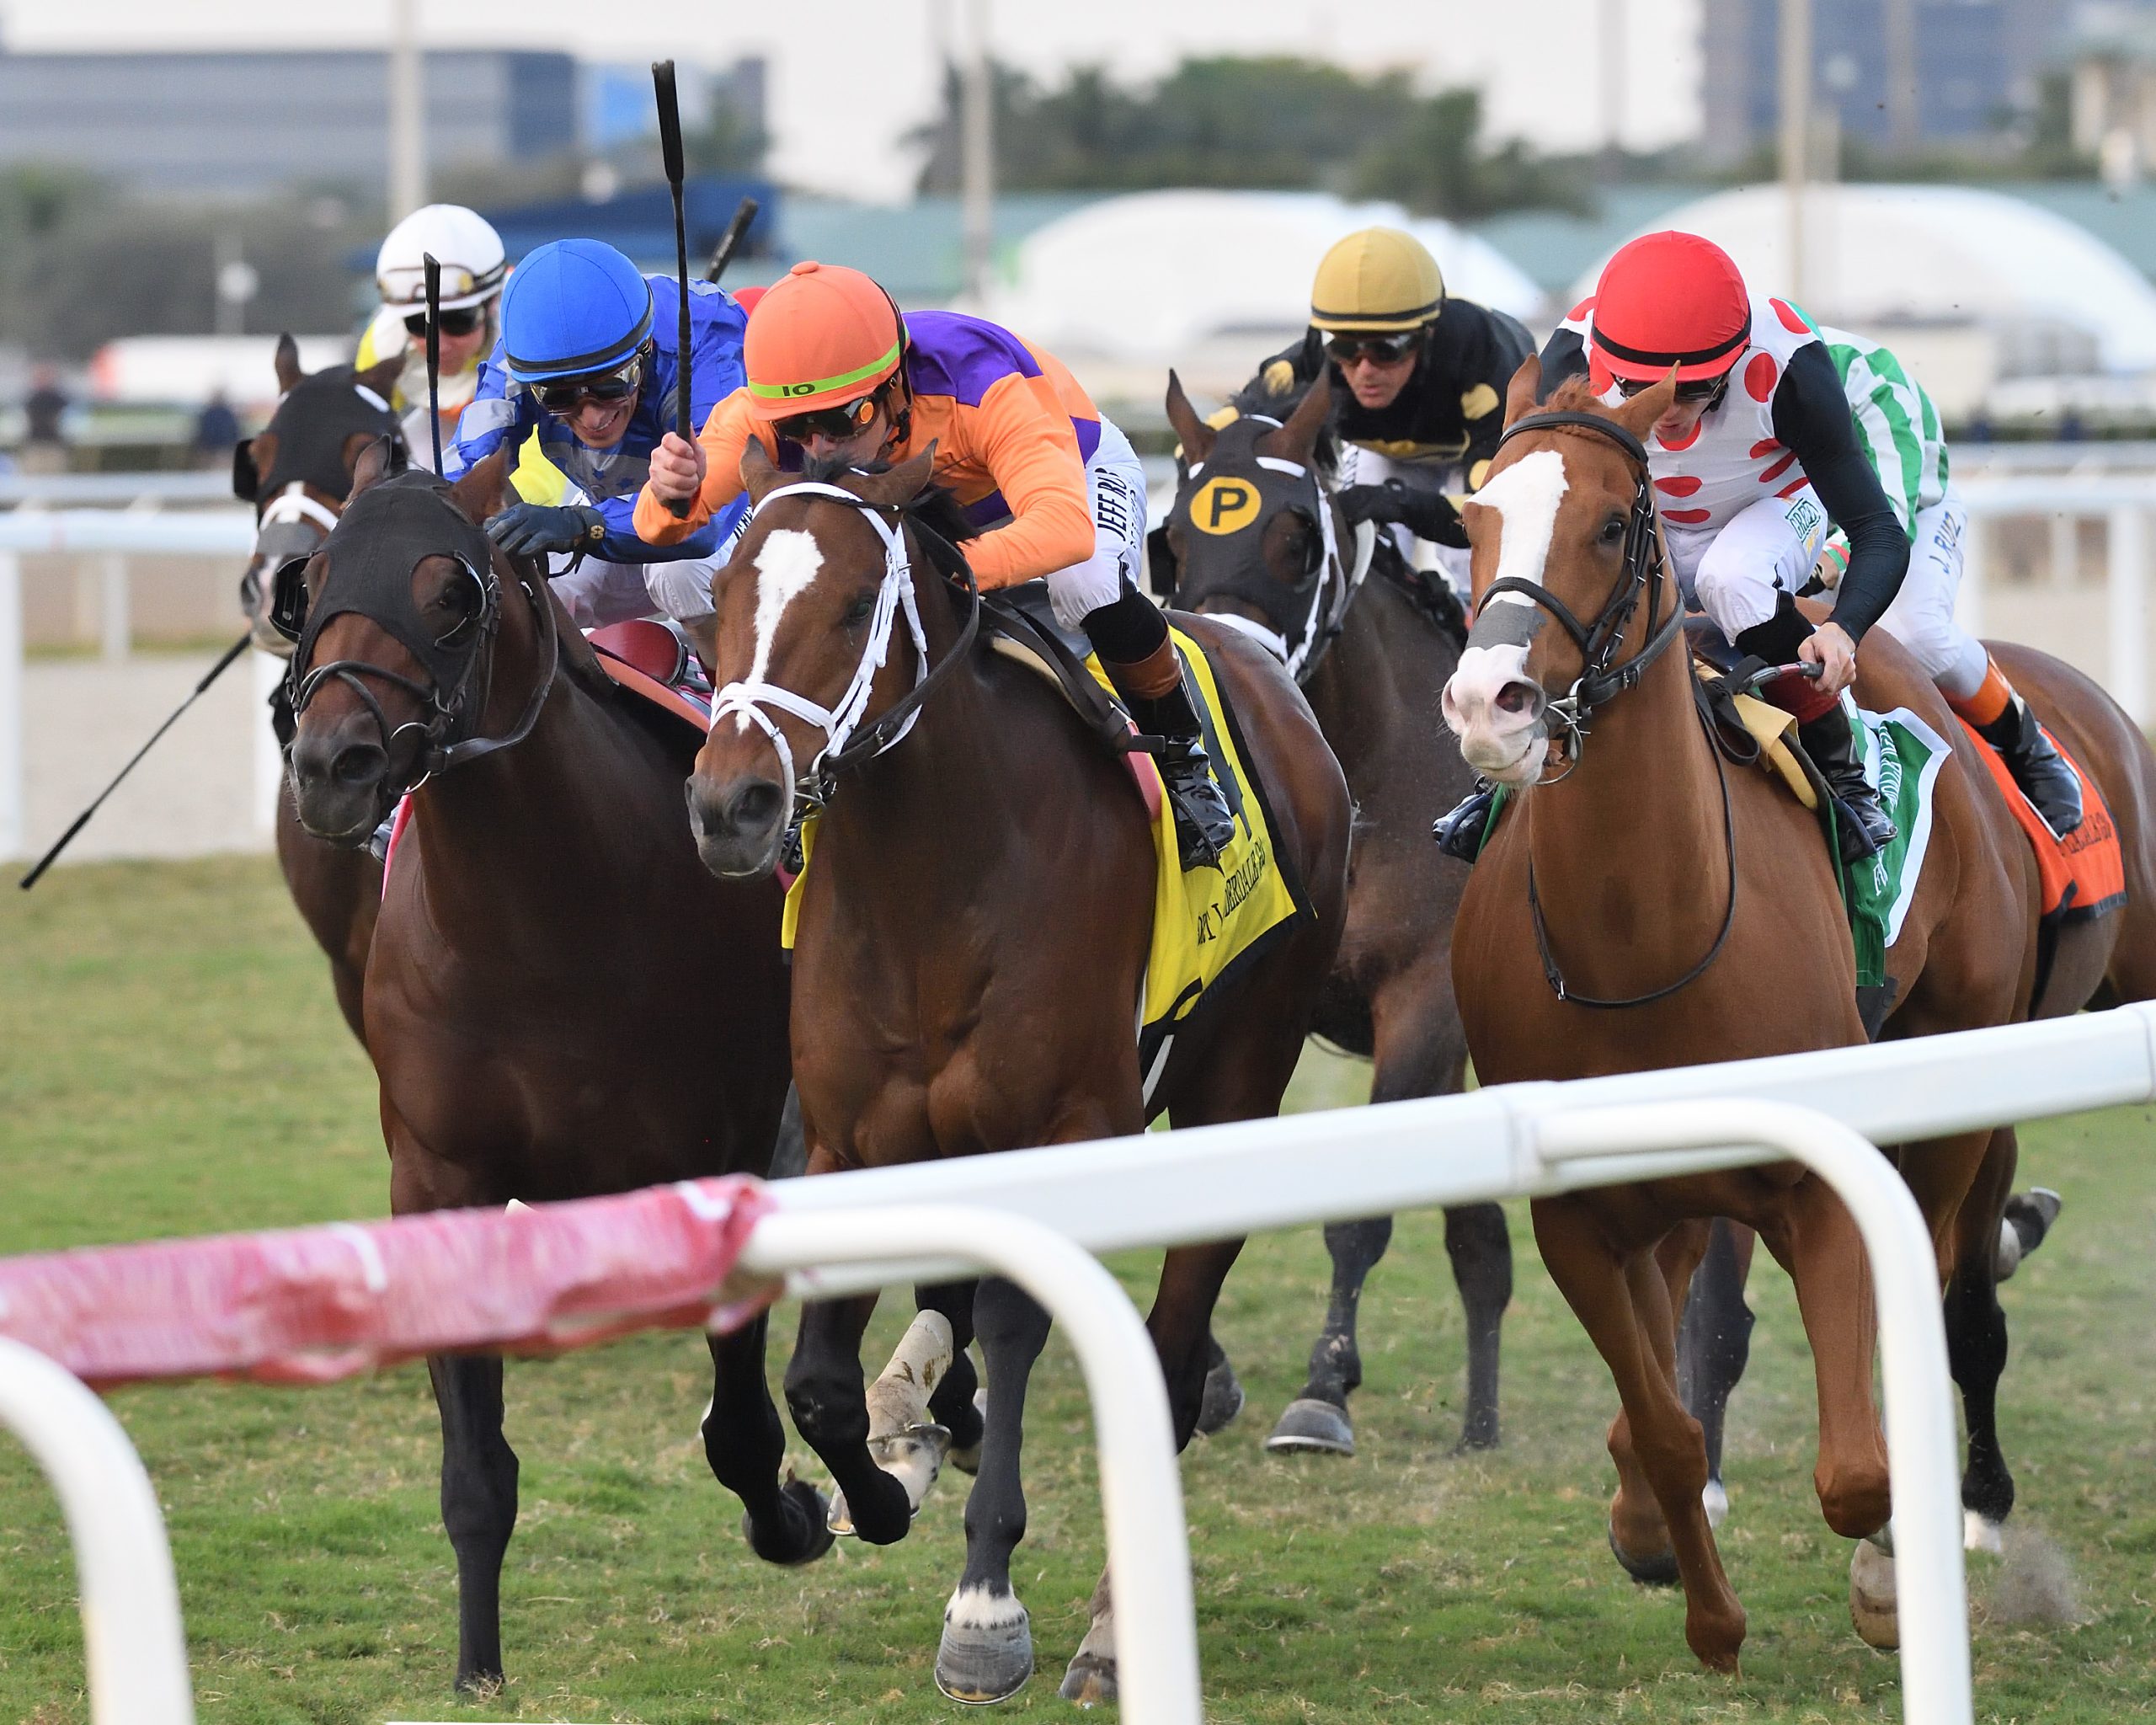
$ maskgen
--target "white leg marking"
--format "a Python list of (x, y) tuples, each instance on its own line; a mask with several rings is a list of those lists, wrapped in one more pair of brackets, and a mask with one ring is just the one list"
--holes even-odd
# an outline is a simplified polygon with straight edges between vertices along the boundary
[(1719, 1530), (1728, 1514), (1729, 1501), (1724, 1484), (1719, 1478), (1710, 1478), (1702, 1491), (1703, 1504), (1710, 1530)]
[(1024, 1608), (1011, 1593), (995, 1593), (984, 1585), (962, 1586), (955, 1591), (947, 1606), (945, 1616), (946, 1625), (971, 1630), (1000, 1630), (1025, 1622), (1027, 1617)]
[[(824, 563), (824, 555), (815, 537), (806, 531), (784, 528), (771, 530), (760, 547), (754, 564), (758, 575), (755, 619), (755, 641), (752, 665), (745, 681), (754, 684), (765, 681), (780, 621), (792, 601), (813, 583)], [(738, 732), (745, 732), (751, 721), (744, 710), (735, 714)]]
[(1996, 1556), (2004, 1553), (2003, 1525), (1989, 1519), (1975, 1510), (1965, 1509), (1965, 1551), (1987, 1553)]

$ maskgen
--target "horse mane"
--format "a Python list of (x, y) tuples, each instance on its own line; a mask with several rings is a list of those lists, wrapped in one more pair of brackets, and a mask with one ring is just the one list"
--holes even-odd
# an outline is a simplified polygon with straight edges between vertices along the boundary
[(1537, 411), (1568, 411), (1588, 412), (1606, 418), (1614, 418), (1606, 404), (1600, 400), (1584, 375), (1577, 375), (1560, 382), (1545, 400), (1538, 405)]

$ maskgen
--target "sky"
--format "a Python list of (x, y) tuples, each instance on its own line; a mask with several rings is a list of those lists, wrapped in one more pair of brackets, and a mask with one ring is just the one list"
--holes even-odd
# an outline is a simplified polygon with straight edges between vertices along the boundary
[[(1604, 21), (1623, 41), (1625, 142), (1651, 147), (1694, 135), (1699, 121), (1698, 0), (1360, 0), (1354, 4), (1277, 0), (986, 0), (993, 53), (1050, 83), (1070, 64), (1099, 63), (1130, 79), (1159, 74), (1187, 54), (1295, 53), (1329, 58), (1364, 71), (1404, 66), (1429, 86), (1473, 83), (1485, 88), (1491, 131), (1554, 148), (1582, 148), (1601, 142)], [(774, 170), (791, 184), (889, 201), (906, 195), (916, 164), (899, 141), (934, 109), (941, 45), (958, 40), (977, 0), (767, 0), (751, 7), (712, 0), (415, 0), (425, 42), (563, 49), (590, 59), (639, 61), (669, 56), (715, 67), (751, 51), (769, 57)], [(0, 0), (0, 43), (19, 51), (374, 45), (387, 39), (392, 0), (344, 0), (311, 8), (275, 0)], [(1551, 44), (1579, 44), (1577, 53), (1557, 58)]]

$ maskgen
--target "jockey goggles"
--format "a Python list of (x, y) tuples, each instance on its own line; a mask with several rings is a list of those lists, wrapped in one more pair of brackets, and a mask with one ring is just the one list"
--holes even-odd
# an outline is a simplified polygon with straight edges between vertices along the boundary
[[(439, 312), (436, 321), (442, 334), (451, 337), (466, 337), (478, 328), (485, 314), (483, 307), (444, 308)], [(412, 337), (424, 339), (429, 322), (424, 311), (406, 315), (403, 320), (404, 328)]]
[(873, 420), (880, 403), (880, 390), (842, 404), (779, 419), (772, 422), (774, 430), (782, 438), (805, 446), (812, 437), (820, 436), (832, 441), (843, 441), (866, 430)]
[[(1680, 382), (1676, 385), (1674, 400), (1682, 403), (1705, 402), (1711, 405), (1718, 402), (1726, 390), (1731, 373), (1726, 371), (1717, 377)], [(1620, 395), (1629, 400), (1654, 387), (1661, 379), (1642, 379), (1619, 377), (1613, 380)]]
[(558, 417), (572, 414), (586, 399), (611, 404), (633, 397), (640, 387), (643, 360), (640, 353), (613, 371), (588, 374), (526, 386), (544, 410)]
[(1327, 342), (1326, 351), (1329, 360), (1344, 367), (1365, 358), (1379, 365), (1395, 365), (1408, 356), (1420, 342), (1422, 334), (1419, 329), (1381, 334), (1335, 336)]

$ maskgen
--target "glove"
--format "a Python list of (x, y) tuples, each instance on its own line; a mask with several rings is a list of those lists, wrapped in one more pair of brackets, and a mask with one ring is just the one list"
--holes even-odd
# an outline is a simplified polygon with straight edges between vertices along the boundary
[(1346, 519), (1352, 526), (1366, 521), (1403, 526), (1417, 537), (1457, 547), (1465, 547), (1468, 542), (1459, 515), (1449, 499), (1439, 493), (1409, 488), (1396, 478), (1380, 485), (1350, 486), (1338, 497)]
[(544, 553), (595, 550), (607, 534), (607, 523), (599, 510), (590, 505), (549, 506), (519, 501), (488, 520), (484, 529), (492, 541), (512, 556), (531, 556)]

